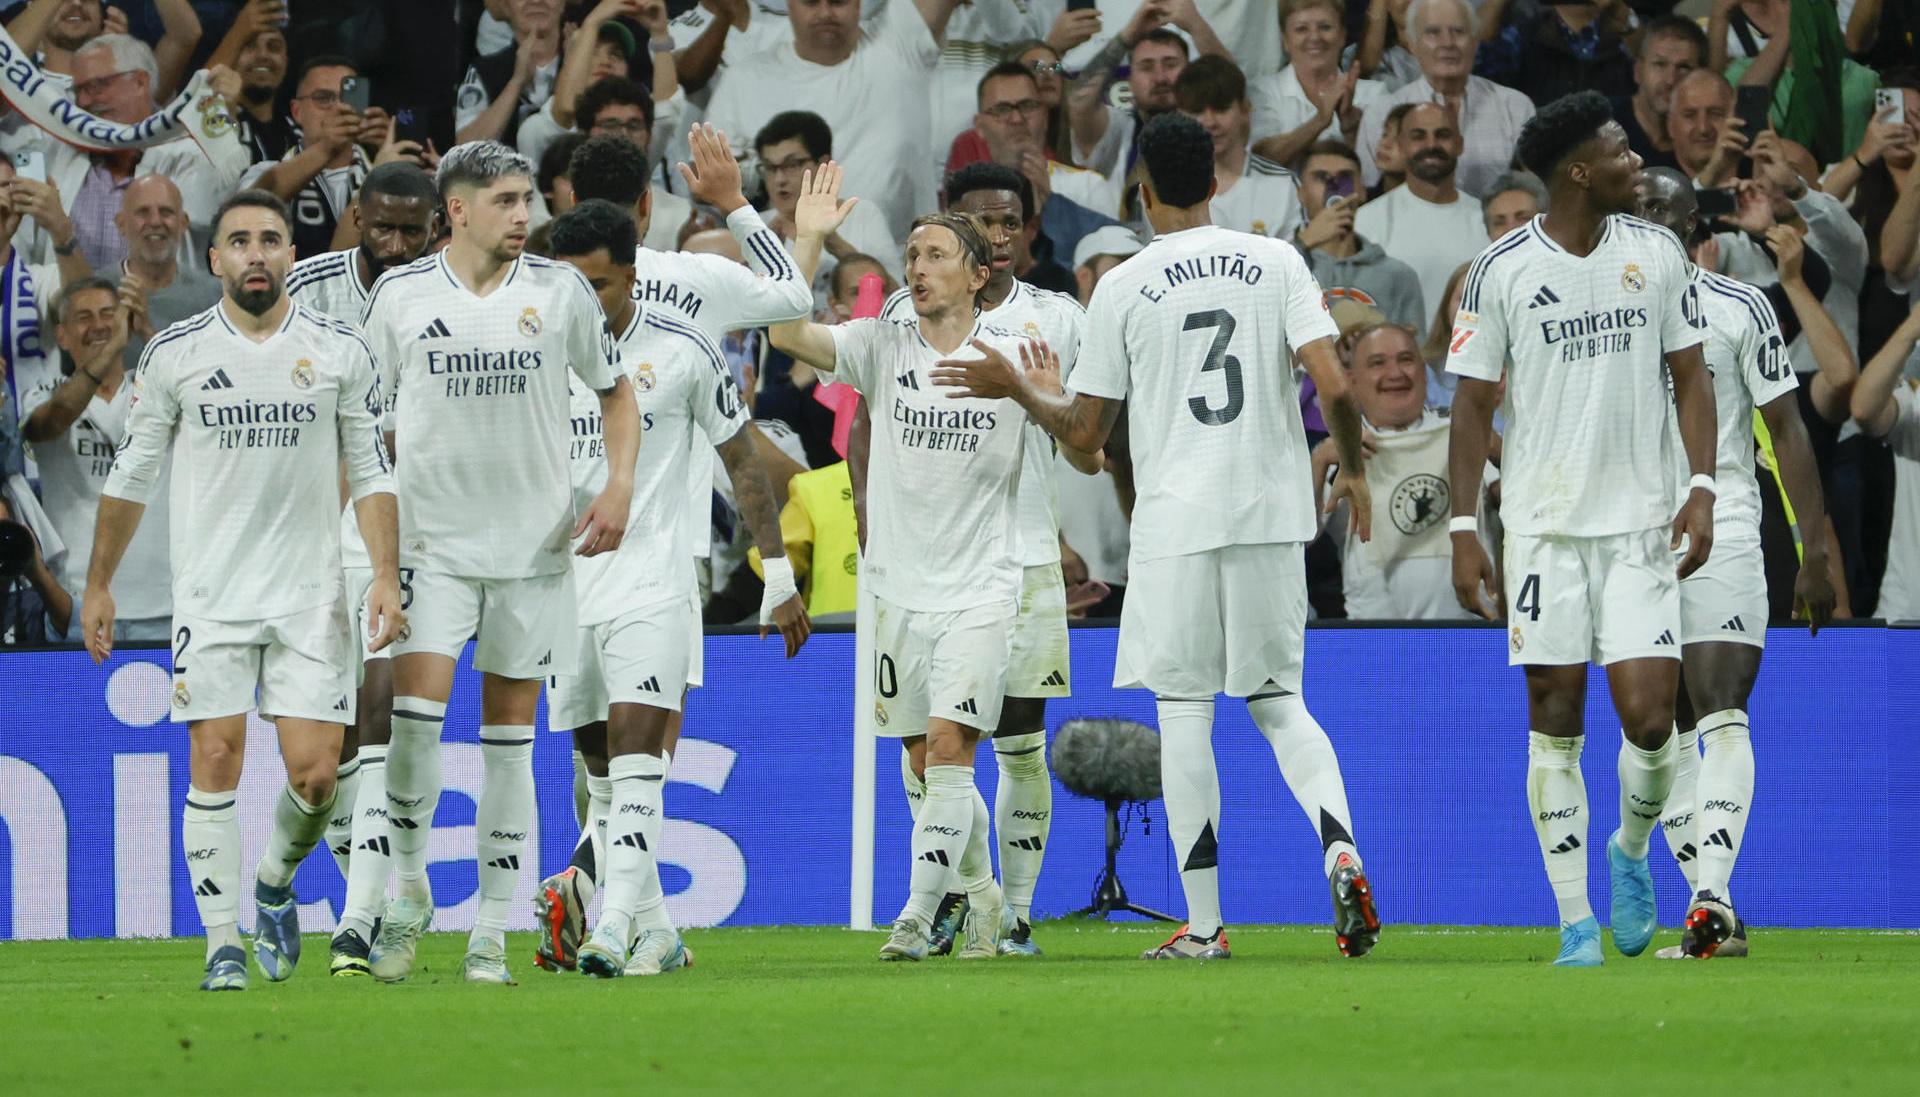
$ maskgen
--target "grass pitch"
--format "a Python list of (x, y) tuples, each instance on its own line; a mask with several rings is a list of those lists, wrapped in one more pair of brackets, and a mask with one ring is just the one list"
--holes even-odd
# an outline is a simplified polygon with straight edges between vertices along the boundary
[(537, 971), (530, 933), (509, 937), (517, 988), (467, 986), (457, 980), (464, 935), (432, 934), (421, 947), (422, 972), (399, 987), (326, 978), (326, 940), (310, 935), (297, 977), (237, 994), (199, 993), (200, 941), (0, 943), (0, 1091), (9, 1094), (506, 1094), (693, 1093), (1042, 1095), (1381, 1093), (1538, 1094), (1909, 1094), (1920, 1090), (1920, 934), (1755, 931), (1753, 959), (1698, 962), (1629, 961), (1610, 950), (1603, 970), (1552, 969), (1558, 936), (1545, 930), (1389, 927), (1378, 951), (1361, 961), (1339, 960), (1325, 928), (1234, 928), (1234, 960), (1201, 966), (1136, 960), (1163, 932), (1156, 927), (1059, 922), (1038, 927), (1043, 959), (886, 965), (873, 959), (883, 936), (832, 929), (732, 929), (688, 932), (696, 968), (650, 980), (595, 981)]

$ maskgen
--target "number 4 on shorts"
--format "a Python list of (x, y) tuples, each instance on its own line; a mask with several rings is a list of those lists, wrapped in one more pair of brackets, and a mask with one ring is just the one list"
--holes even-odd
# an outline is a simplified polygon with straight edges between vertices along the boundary
[(1539, 591), (1539, 574), (1528, 574), (1523, 581), (1515, 605), (1516, 611), (1527, 614), (1530, 621), (1537, 621), (1540, 614)]

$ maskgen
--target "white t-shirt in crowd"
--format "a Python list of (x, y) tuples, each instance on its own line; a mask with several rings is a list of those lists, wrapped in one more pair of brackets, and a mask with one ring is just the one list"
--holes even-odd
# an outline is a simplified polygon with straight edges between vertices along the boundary
[(1416, 196), (1404, 184), (1362, 205), (1354, 216), (1354, 231), (1379, 246), (1391, 257), (1409, 265), (1419, 278), (1424, 300), (1423, 316), (1433, 316), (1443, 303), (1447, 282), (1458, 267), (1471, 260), (1489, 244), (1480, 201), (1460, 191), (1451, 203), (1432, 203)]
[(1211, 202), (1213, 224), (1225, 228), (1289, 240), (1303, 220), (1298, 194), (1297, 179), (1294, 173), (1278, 164), (1248, 152), (1242, 175), (1228, 188), (1216, 194)]
[(374, 285), (363, 325), (389, 398), (396, 400), (394, 430), (399, 451), (400, 565), (469, 578), (523, 578), (566, 571), (574, 516), (567, 465), (569, 369), (596, 393), (611, 390), (619, 373), (618, 355), (594, 292), (575, 267), (529, 255), (518, 257), (490, 294), (478, 297), (455, 277), (441, 251), (383, 275)]
[(1414, 425), (1397, 431), (1367, 424), (1375, 439), (1375, 449), (1365, 471), (1373, 502), (1372, 539), (1364, 543), (1348, 535), (1349, 508), (1343, 503), (1328, 520), (1328, 531), (1340, 548), (1345, 609), (1348, 618), (1382, 620), (1457, 620), (1473, 616), (1459, 605), (1452, 587), (1450, 542), (1447, 530), (1452, 496), (1447, 465), (1450, 421), (1445, 414), (1429, 408)]
[(1151, 560), (1238, 545), (1310, 541), (1318, 528), (1291, 352), (1308, 343), (1338, 335), (1320, 289), (1297, 250), (1286, 242), (1207, 225), (1156, 237), (1144, 250), (1108, 272), (1094, 290), (1072, 388), (1088, 395), (1126, 402), (1137, 493), (1132, 529), (1133, 559)]
[(1506, 531), (1537, 537), (1597, 537), (1665, 527), (1673, 518), (1671, 407), (1665, 355), (1701, 343), (1704, 332), (1690, 261), (1673, 233), (1635, 217), (1611, 215), (1598, 245), (1584, 258), (1573, 256), (1547, 237), (1541, 216), (1505, 236), (1476, 258), (1465, 280), (1447, 362), (1448, 372), (1491, 382), (1506, 376), (1501, 518)]
[(101, 493), (139, 503), (150, 499), (171, 448), (170, 550), (175, 614), (219, 621), (255, 621), (292, 614), (338, 599), (343, 587), (338, 541), (339, 478), (343, 464), (352, 499), (395, 491), (380, 425), (381, 396), (371, 351), (357, 330), (295, 304), (271, 338), (257, 343), (231, 326), (222, 303), (164, 330), (146, 345), (137, 373), (127, 435)]
[(1897, 418), (1884, 439), (1894, 454), (1895, 474), (1894, 509), (1888, 545), (1888, 562), (1873, 616), (1887, 620), (1920, 621), (1920, 404), (1912, 381), (1897, 383), (1892, 395), (1898, 410)]
[[(1319, 108), (1304, 90), (1293, 65), (1248, 83), (1248, 97), (1252, 106), (1251, 135), (1254, 141), (1293, 132), (1317, 116)], [(1373, 109), (1379, 100), (1388, 94), (1387, 86), (1375, 80), (1361, 79), (1356, 82), (1352, 104), (1364, 114)], [(1337, 113), (1316, 140), (1337, 140), (1352, 145), (1359, 135), (1344, 132)]]
[(902, 608), (922, 612), (943, 612), (1015, 602), (1022, 584), (1021, 546), (1017, 520), (1017, 498), (1028, 418), (1015, 401), (951, 397), (949, 389), (932, 384), (931, 370), (939, 360), (980, 358), (970, 341), (980, 339), (1017, 363), (1022, 335), (977, 320), (966, 341), (950, 353), (938, 352), (922, 338), (919, 327), (875, 319), (856, 320), (829, 327), (836, 349), (835, 376), (861, 392), (871, 409), (873, 424), (868, 474), (868, 533), (863, 578), (877, 595)]

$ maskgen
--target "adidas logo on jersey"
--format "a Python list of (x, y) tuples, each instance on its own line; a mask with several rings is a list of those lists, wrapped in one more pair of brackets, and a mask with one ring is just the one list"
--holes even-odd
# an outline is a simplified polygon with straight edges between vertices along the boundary
[(955, 711), (971, 715), (978, 715), (977, 707), (973, 698), (969, 698), (953, 707)]
[(636, 688), (643, 691), (654, 693), (660, 693), (661, 689), (656, 676), (651, 676), (639, 684)]
[(1581, 848), (1583, 844), (1577, 836), (1570, 834), (1549, 852), (1554, 854), (1569, 853)]
[(1066, 686), (1066, 681), (1060, 670), (1054, 670), (1043, 680), (1043, 684), (1049, 686)]
[(1746, 632), (1747, 630), (1740, 616), (1736, 616), (1723, 624), (1722, 629), (1726, 631)]
[(918, 391), (921, 387), (918, 382), (916, 371), (910, 369), (896, 377), (896, 382), (899, 387)]
[(1542, 285), (1536, 294), (1530, 300), (1528, 307), (1532, 309), (1543, 307), (1560, 303), (1560, 300), (1549, 287)]
[(224, 369), (216, 369), (213, 375), (199, 387), (203, 391), (231, 390), (234, 386)]
[(1655, 642), (1655, 646), (1672, 646), (1675, 642), (1670, 630), (1665, 630)]
[(417, 338), (423, 340), (451, 337), (451, 333), (444, 320), (436, 318)]

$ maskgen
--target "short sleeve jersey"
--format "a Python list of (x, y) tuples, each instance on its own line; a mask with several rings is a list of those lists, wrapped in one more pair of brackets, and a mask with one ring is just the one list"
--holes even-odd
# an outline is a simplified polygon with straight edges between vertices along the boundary
[[(1757, 535), (1762, 505), (1755, 473), (1754, 411), (1799, 387), (1773, 306), (1759, 289), (1708, 270), (1694, 268), (1694, 286), (1706, 324), (1703, 354), (1712, 377), (1717, 419), (1715, 524), (1723, 528), (1746, 527), (1749, 536)], [(1679, 438), (1677, 416), (1671, 420), (1677, 500), (1684, 498), (1690, 473)]]
[[(637, 310), (618, 340), (622, 366), (635, 392), (642, 429), (627, 534), (616, 552), (573, 558), (581, 625), (597, 624), (662, 601), (685, 600), (695, 584), (690, 539), (703, 526), (707, 512), (690, 513), (686, 491), (689, 439), (726, 441), (748, 421), (744, 402), (719, 349), (704, 333), (677, 320)], [(570, 465), (576, 507), (586, 505), (604, 488), (607, 468), (599, 400), (592, 392), (576, 382), (572, 399)]]
[(944, 612), (1015, 601), (1022, 581), (1016, 505), (1027, 417), (1014, 401), (955, 397), (932, 383), (931, 370), (941, 360), (979, 357), (970, 340), (981, 339), (1017, 363), (1021, 336), (977, 320), (968, 340), (950, 354), (940, 353), (923, 339), (918, 326), (865, 318), (830, 327), (836, 350), (835, 374), (865, 396), (873, 423), (868, 480), (869, 533), (864, 574), (877, 595), (906, 610)]
[[(361, 283), (358, 268), (359, 247), (343, 251), (327, 252), (297, 261), (287, 279), (287, 294), (295, 302), (357, 329), (365, 311), (368, 293)], [(352, 506), (343, 509), (341, 525), (341, 552), (344, 567), (351, 569), (370, 568), (370, 561)], [(382, 412), (389, 416), (394, 408), (388, 403)]]
[(1159, 559), (1236, 545), (1310, 541), (1318, 529), (1291, 352), (1315, 340), (1338, 336), (1318, 285), (1291, 243), (1207, 225), (1161, 236), (1102, 278), (1093, 295), (1071, 389), (1088, 395), (1126, 402), (1136, 482), (1131, 551), (1138, 559)]
[(1672, 404), (1663, 355), (1702, 343), (1704, 322), (1686, 253), (1672, 232), (1637, 218), (1614, 214), (1605, 220), (1600, 241), (1586, 257), (1573, 256), (1547, 236), (1541, 216), (1482, 251), (1468, 269), (1450, 343), (1448, 372), (1489, 382), (1506, 376), (1502, 519), (1507, 530), (1530, 536), (1596, 537), (1661, 527), (1672, 520), (1673, 440), (1668, 428)]
[(175, 614), (224, 621), (252, 621), (281, 616), (328, 603), (343, 590), (338, 540), (339, 469), (344, 461), (353, 498), (395, 490), (380, 430), (380, 395), (370, 350), (358, 331), (294, 304), (276, 334), (259, 343), (235, 330), (218, 305), (162, 332), (146, 346), (135, 379), (137, 389), (127, 431), (102, 494), (143, 503), (153, 490), (159, 465), (171, 447), (170, 549)]
[(565, 572), (574, 513), (568, 476), (569, 369), (594, 393), (610, 390), (618, 374), (618, 355), (591, 287), (574, 267), (528, 255), (518, 258), (490, 294), (478, 297), (457, 280), (441, 252), (381, 276), (371, 292), (364, 327), (394, 411), (400, 505), (400, 565), (469, 578), (517, 578)]

